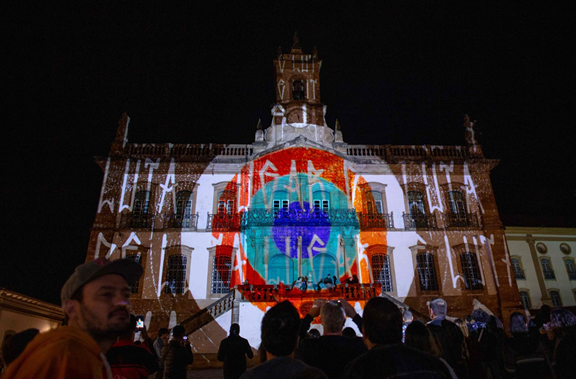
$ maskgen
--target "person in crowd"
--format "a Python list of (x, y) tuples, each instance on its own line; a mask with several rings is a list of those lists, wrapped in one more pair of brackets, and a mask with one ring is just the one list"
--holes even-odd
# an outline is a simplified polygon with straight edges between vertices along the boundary
[(441, 351), (437, 345), (433, 336), (425, 324), (419, 321), (409, 323), (405, 333), (405, 344), (410, 347), (430, 354), (440, 359), (445, 364), (453, 379), (458, 379), (452, 368), (449, 365), (442, 357)]
[(85, 379), (98, 378), (112, 378), (110, 367), (104, 355), (111, 347), (121, 333), (126, 330), (130, 322), (130, 288), (128, 284), (137, 281), (143, 272), (142, 266), (130, 259), (122, 259), (110, 261), (104, 257), (79, 265), (64, 285), (61, 292), (62, 307), (66, 316), (66, 326), (38, 335), (9, 367), (1, 379), (40, 378), (81, 378)]
[(464, 337), (458, 326), (452, 322), (446, 319), (447, 308), (447, 304), (445, 300), (440, 298), (436, 298), (428, 303), (430, 317), (432, 320), (427, 325), (441, 351), (443, 359), (454, 369), (459, 378), (463, 379), (468, 378), (468, 372), (467, 363), (465, 359), (465, 344)]
[(302, 335), (306, 333), (311, 324), (316, 317), (320, 316), (323, 328), (323, 336), (315, 339), (307, 339), (301, 338), (298, 349), (299, 355), (306, 364), (319, 368), (331, 379), (340, 378), (344, 368), (353, 359), (367, 351), (366, 347), (360, 337), (349, 338), (342, 335), (342, 331), (347, 317), (351, 318), (359, 323), (361, 328), (360, 317), (353, 308), (346, 300), (342, 299), (335, 301), (328, 301), (321, 299), (316, 299), (308, 314), (303, 319), (300, 331)]
[(576, 378), (576, 316), (568, 310), (563, 308), (556, 308), (551, 311), (550, 318), (550, 323), (544, 325), (547, 329), (551, 329), (553, 333), (548, 336), (552, 336), (555, 342), (554, 357), (556, 372), (559, 379), (572, 378)]
[(269, 310), (263, 317), (261, 327), (261, 334), (262, 346), (265, 351), (266, 361), (258, 366), (246, 371), (241, 377), (241, 379), (263, 378), (273, 378), (277, 379), (292, 378), (308, 378), (312, 379), (323, 378), (328, 378), (321, 370), (307, 365), (303, 362), (293, 358), (298, 341), (300, 325), (300, 318), (298, 310), (287, 300), (277, 304)]
[(367, 379), (401, 377), (416, 377), (433, 379), (438, 378), (451, 378), (449, 370), (439, 359), (429, 354), (408, 347), (401, 343), (402, 335), (402, 315), (399, 309), (390, 300), (380, 297), (374, 297), (367, 302), (364, 308), (362, 324), (363, 339), (369, 351), (353, 360), (346, 368), (342, 378)]
[(519, 378), (553, 378), (553, 373), (552, 368), (541, 343), (540, 342), (539, 335), (529, 331), (528, 325), (529, 321), (523, 313), (515, 312), (510, 315), (509, 331), (512, 336), (504, 338), (503, 355), (504, 353), (505, 370), (509, 376)]
[(324, 286), (329, 290), (333, 288), (333, 281), (330, 275), (331, 274), (327, 274), (327, 275), (323, 280)]
[(130, 324), (127, 330), (120, 335), (118, 341), (110, 348), (106, 354), (114, 378), (133, 379), (146, 379), (152, 374), (158, 371), (158, 362), (157, 358), (150, 350), (149, 345), (146, 341), (149, 340), (144, 326), (141, 330), (146, 342), (138, 345), (134, 343), (134, 335), (136, 331), (136, 326), (137, 320), (135, 315), (130, 315)]
[(334, 286), (336, 286), (337, 285), (339, 281), (337, 277), (335, 276), (337, 275), (333, 275), (332, 278)]
[(356, 337), (357, 335), (355, 331), (352, 327), (347, 327), (343, 329), (342, 334), (344, 336), (350, 338)]
[(402, 329), (403, 335), (402, 342), (405, 342), (405, 331), (408, 326), (413, 320), (413, 313), (408, 310), (407, 310), (403, 312), (403, 324)]
[(320, 338), (321, 336), (320, 331), (319, 333), (318, 329), (310, 329), (308, 332), (309, 337), (314, 338)]
[(160, 358), (164, 365), (164, 379), (185, 379), (187, 375), (187, 366), (192, 364), (194, 361), (194, 357), (191, 350), (191, 346), (186, 336), (184, 327), (180, 325), (176, 325), (172, 330), (172, 340), (164, 347)]
[(458, 318), (455, 318), (453, 322), (459, 327), (462, 334), (464, 338), (463, 347), (463, 356), (465, 361), (468, 362), (469, 358), (468, 343), (469, 337), (469, 333), (468, 326), (467, 322), (462, 319)]
[(159, 368), (156, 375), (155, 379), (163, 379), (164, 375), (164, 368), (162, 360), (160, 359), (163, 347), (167, 345), (170, 338), (170, 331), (166, 328), (159, 328), (158, 335), (156, 339), (153, 344), (154, 352), (155, 352), (159, 362)]
[(502, 361), (502, 344), (500, 334), (495, 323), (491, 320), (491, 316), (481, 309), (477, 309), (472, 312), (472, 317), (475, 321), (470, 330), (470, 373), (473, 373), (473, 377), (487, 377), (489, 374), (495, 379), (502, 377), (500, 365)]
[(24, 350), (31, 341), (39, 334), (39, 330), (35, 328), (30, 328), (15, 334), (11, 336), (3, 343), (2, 348), (2, 359), (6, 367), (15, 360)]
[(246, 356), (250, 359), (253, 358), (253, 353), (248, 341), (240, 336), (240, 327), (238, 323), (233, 323), (230, 328), (230, 333), (228, 337), (221, 341), (218, 352), (217, 357), (218, 360), (224, 362), (224, 366), (223, 371), (224, 375), (224, 379), (238, 379), (246, 370)]

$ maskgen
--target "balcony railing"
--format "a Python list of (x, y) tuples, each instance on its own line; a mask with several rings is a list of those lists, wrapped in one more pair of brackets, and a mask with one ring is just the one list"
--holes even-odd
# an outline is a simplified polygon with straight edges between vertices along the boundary
[(314, 209), (307, 210), (282, 208), (280, 209), (251, 209), (243, 214), (242, 227), (273, 226), (358, 226), (357, 216), (355, 209), (332, 209), (325, 211)]
[(443, 214), (445, 224), (447, 228), (479, 228), (478, 216), (474, 213), (455, 213), (449, 212)]
[(198, 221), (198, 215), (167, 214), (164, 214), (164, 228), (187, 228), (196, 230)]
[(243, 217), (241, 213), (227, 213), (223, 212), (225, 213), (208, 214), (207, 223), (206, 229), (214, 231), (239, 231), (241, 227), (242, 223), (242, 217)]
[(404, 225), (406, 230), (413, 229), (421, 228), (432, 229), (437, 229), (437, 222), (435, 214), (403, 214)]
[(358, 213), (358, 218), (361, 230), (375, 229), (394, 228), (393, 213), (391, 212), (390, 214), (370, 213)]
[(151, 214), (122, 214), (120, 222), (120, 228), (151, 228), (153, 223), (154, 216)]

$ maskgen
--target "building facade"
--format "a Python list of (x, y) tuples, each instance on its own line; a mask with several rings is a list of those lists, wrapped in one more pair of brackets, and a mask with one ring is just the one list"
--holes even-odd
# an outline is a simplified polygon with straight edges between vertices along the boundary
[(555, 307), (576, 307), (576, 228), (513, 227), (506, 227), (506, 235), (513, 269), (523, 306), (528, 309), (538, 309), (544, 304)]
[[(505, 318), (521, 305), (489, 174), (499, 161), (485, 158), (474, 136), (474, 124), (466, 117), (464, 125), (465, 146), (439, 146), (347, 145), (337, 121), (333, 129), (325, 123), (326, 106), (322, 104), (319, 77), (321, 62), (316, 51), (304, 55), (296, 39), (288, 55), (279, 50), (274, 63), (276, 70), (276, 103), (272, 108), (272, 123), (265, 129), (259, 123), (252, 145), (196, 144), (130, 144), (127, 139), (129, 119), (126, 115), (119, 122), (117, 135), (108, 156), (95, 159), (105, 174), (86, 259), (130, 257), (142, 264), (145, 273), (139, 282), (132, 284), (134, 310), (145, 317), (151, 331), (172, 325), (209, 310), (216, 319), (192, 334), (196, 351), (214, 352), (233, 320), (241, 323), (243, 333), (255, 347), (259, 344), (260, 320), (266, 309), (280, 299), (289, 298), (304, 314), (315, 297), (347, 296), (360, 311), (369, 295), (384, 293), (427, 315), (426, 301), (440, 295), (448, 301), (451, 315), (470, 314), (474, 298)], [(360, 284), (339, 285), (337, 291), (328, 291), (320, 281), (328, 275), (341, 284), (355, 276)], [(308, 291), (284, 290), (301, 277), (308, 278)]]

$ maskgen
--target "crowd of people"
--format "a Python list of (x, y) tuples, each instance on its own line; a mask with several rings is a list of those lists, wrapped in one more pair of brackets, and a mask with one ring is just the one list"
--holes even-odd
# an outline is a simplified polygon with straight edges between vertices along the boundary
[[(290, 301), (283, 301), (268, 310), (261, 321), (260, 364), (247, 370), (246, 359), (253, 359), (253, 351), (247, 340), (241, 337), (239, 324), (232, 324), (228, 337), (221, 341), (217, 358), (224, 363), (224, 379), (283, 378), (440, 378), (474, 379), (576, 378), (576, 316), (566, 309), (543, 306), (537, 316), (516, 312), (510, 316), (508, 334), (504, 329), (502, 322), (480, 303), (475, 302), (475, 308), (465, 320), (447, 316), (448, 303), (438, 297), (428, 303), (430, 321), (416, 320), (410, 311), (401, 312), (396, 304), (384, 297), (373, 297), (365, 304), (362, 316), (344, 299), (328, 301), (316, 299), (303, 319)], [(146, 327), (130, 314), (130, 284), (142, 275), (142, 266), (126, 259), (112, 261), (101, 258), (79, 266), (65, 284), (60, 295), (66, 318), (65, 326), (42, 334), (36, 329), (25, 330), (13, 336), (2, 345), (2, 358), (7, 367), (1, 379), (40, 378), (99, 378), (114, 379), (149, 378), (184, 379), (194, 358), (184, 327), (177, 325), (170, 330), (162, 328), (154, 341), (148, 336)], [(318, 316), (322, 325), (323, 335), (310, 326)], [(361, 333), (361, 338), (352, 327), (345, 327), (348, 317)], [(335, 283), (329, 275), (322, 281)], [(135, 333), (140, 333), (140, 342), (135, 342)]]

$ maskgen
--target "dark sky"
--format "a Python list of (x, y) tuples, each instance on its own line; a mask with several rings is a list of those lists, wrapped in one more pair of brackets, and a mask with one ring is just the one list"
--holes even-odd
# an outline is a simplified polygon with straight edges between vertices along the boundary
[(305, 54), (316, 45), (323, 63), (321, 75), (322, 101), (328, 105), (327, 121), (331, 128), (338, 117), (347, 143), (464, 145), (463, 116), (467, 113), (477, 121), (485, 157), (501, 160), (492, 173), (494, 191), (503, 224), (510, 226), (541, 226), (576, 227), (575, 122), (574, 61), (570, 54), (575, 43), (571, 29), (573, 8), (550, 3), (536, 7), (522, 3), (462, 5), (444, 1), (408, 2), (351, 2), (319, 1), (297, 2), (255, 1), (157, 2), (112, 2), (85, 1), (66, 6), (44, 2), (3, 4), (0, 13), (1, 124), (3, 132), (2, 217), (5, 243), (0, 254), (0, 286), (58, 304), (60, 288), (75, 266), (83, 262), (103, 176), (92, 157), (107, 155), (122, 111), (131, 116), (129, 142), (218, 143), (252, 143), (258, 118), (268, 127), (270, 120), (270, 105), (275, 102), (273, 61), (279, 44), (288, 53), (296, 29)]

